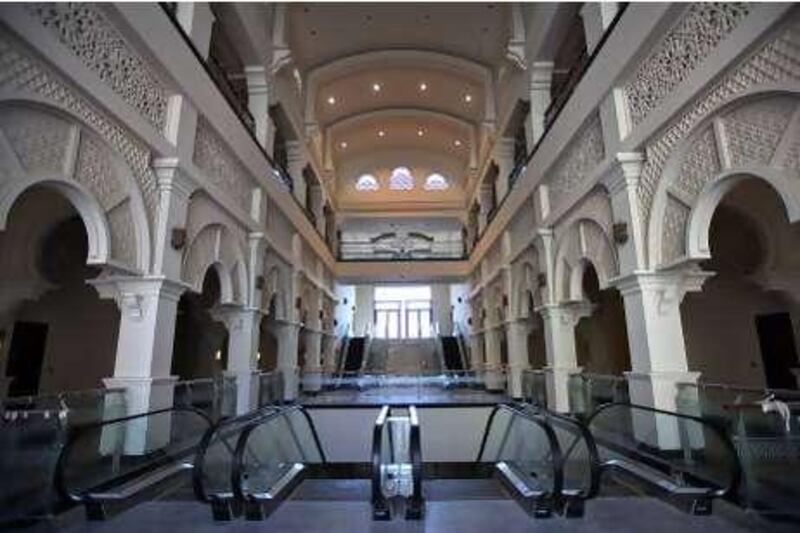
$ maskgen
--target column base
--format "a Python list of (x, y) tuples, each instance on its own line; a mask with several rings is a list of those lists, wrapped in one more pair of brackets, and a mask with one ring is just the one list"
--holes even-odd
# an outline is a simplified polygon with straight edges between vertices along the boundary
[[(695, 412), (686, 412), (695, 409), (699, 412), (699, 398), (682, 398), (683, 401), (679, 404), (677, 383), (696, 383), (700, 375), (700, 372), (653, 372), (649, 373), (625, 372), (629, 385), (630, 402), (635, 405), (640, 405), (672, 413), (699, 414)], [(655, 448), (663, 450), (677, 450), (690, 446), (695, 448), (703, 445), (702, 426), (693, 423), (682, 424), (678, 418), (668, 415), (661, 415), (643, 410), (632, 410), (633, 433), (637, 440)]]
[[(159, 378), (139, 377), (114, 377), (102, 379), (104, 384), (108, 389), (123, 389), (122, 397), (111, 394), (106, 396), (103, 411), (103, 419), (107, 420), (171, 408), (173, 404), (175, 383), (178, 379), (177, 375)], [(171, 435), (172, 412), (145, 417), (135, 418), (130, 421), (118, 424), (111, 424), (103, 428), (101, 436), (101, 453), (109, 455), (116, 453), (127, 455), (142, 455), (165, 446), (170, 443)]]
[(583, 408), (582, 402), (578, 400), (583, 398), (582, 394), (571, 394), (570, 385), (572, 376), (582, 373), (582, 367), (556, 367), (548, 366), (543, 368), (545, 374), (547, 386), (547, 400), (548, 408), (556, 412), (565, 413), (572, 412), (574, 408), (578, 413)]
[[(231, 379), (235, 387), (235, 404), (232, 410), (238, 415), (248, 413), (258, 408), (259, 389), (258, 371), (240, 372), (234, 372), (226, 371), (223, 375), (225, 379)], [(226, 410), (225, 412), (231, 412)]]

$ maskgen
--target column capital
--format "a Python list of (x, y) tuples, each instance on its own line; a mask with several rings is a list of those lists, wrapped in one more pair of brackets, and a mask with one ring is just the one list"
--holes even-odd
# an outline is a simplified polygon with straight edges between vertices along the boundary
[(190, 289), (189, 285), (181, 281), (176, 281), (160, 276), (137, 277), (117, 276), (100, 276), (102, 277), (86, 281), (95, 288), (101, 298), (114, 300), (123, 316), (140, 321), (144, 319), (151, 307), (145, 301), (154, 298), (164, 299), (177, 303), (184, 291)]
[(210, 315), (216, 320), (224, 323), (230, 332), (242, 329), (246, 320), (260, 319), (262, 314), (260, 309), (234, 304), (220, 304), (210, 310)]
[(182, 167), (180, 159), (171, 157), (169, 158), (160, 158), (152, 160), (152, 165), (158, 180), (158, 188), (160, 192), (174, 192), (178, 194), (182, 197), (188, 199), (191, 195), (198, 187), (196, 183)]
[(257, 94), (268, 94), (269, 89), (268, 74), (267, 69), (261, 65), (250, 65), (244, 67), (244, 72), (248, 90), (248, 93), (252, 95)]
[(535, 61), (531, 63), (530, 72), (530, 90), (545, 90), (549, 91), (550, 89), (555, 64), (551, 61)]
[(620, 152), (615, 155), (614, 162), (610, 171), (602, 181), (612, 196), (627, 189), (635, 191), (638, 184), (642, 169), (646, 158), (641, 152)]
[(577, 301), (555, 304), (546, 304), (536, 309), (542, 316), (543, 320), (548, 321), (557, 321), (564, 325), (576, 326), (580, 319), (590, 316), (594, 310), (594, 305), (587, 301)]
[(632, 295), (650, 293), (658, 296), (658, 309), (662, 311), (666, 305), (679, 305), (688, 292), (697, 292), (701, 290), (704, 283), (716, 273), (704, 271), (695, 263), (691, 262), (677, 267), (662, 271), (636, 271), (631, 274), (611, 280), (609, 284), (618, 289), (623, 297)]

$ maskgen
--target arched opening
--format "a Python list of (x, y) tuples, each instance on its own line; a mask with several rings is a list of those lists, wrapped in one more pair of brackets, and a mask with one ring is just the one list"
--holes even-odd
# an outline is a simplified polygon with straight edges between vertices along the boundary
[(10, 211), (5, 231), (0, 232), (0, 358), (8, 386), (7, 392), (10, 396), (31, 395), (59, 391), (102, 387), (102, 379), (113, 374), (120, 313), (113, 301), (100, 299), (96, 291), (86, 282), (100, 274), (100, 267), (86, 265), (89, 249), (86, 226), (75, 207), (59, 192), (43, 184), (28, 189), (18, 197)]
[(527, 342), (529, 366), (534, 369), (540, 369), (547, 366), (546, 348), (544, 330), (544, 323), (540, 313), (535, 311), (536, 305), (534, 294), (530, 289), (525, 292), (525, 300), (527, 308), (530, 325)]
[(228, 353), (228, 332), (223, 323), (214, 320), (213, 310), (220, 302), (222, 290), (220, 279), (216, 267), (212, 266), (205, 272), (201, 293), (187, 292), (180, 298), (178, 306), (171, 372), (182, 380), (215, 377), (220, 375), (227, 367)]
[(617, 289), (613, 288), (601, 289), (600, 282), (596, 269), (589, 261), (584, 261), (581, 283), (584, 298), (591, 306), (591, 314), (581, 319), (575, 329), (577, 363), (585, 372), (610, 375), (620, 375), (624, 372), (631, 370), (631, 364), (623, 300)]
[(700, 265), (705, 270), (716, 274), (703, 285), (702, 291), (688, 294), (682, 302), (681, 310), (688, 361), (691, 369), (700, 372), (706, 381), (737, 384), (746, 386), (797, 389), (796, 373), (799, 364), (795, 340), (800, 310), (797, 298), (800, 241), (797, 227), (789, 223), (780, 197), (767, 182), (756, 178), (746, 178), (736, 185), (723, 197), (713, 213), (708, 230), (708, 241), (711, 257)]
[(275, 318), (271, 315), (263, 317), (260, 323), (259, 342), (259, 346), (257, 356), (258, 369), (262, 372), (269, 372), (277, 369), (279, 342), (273, 327)]

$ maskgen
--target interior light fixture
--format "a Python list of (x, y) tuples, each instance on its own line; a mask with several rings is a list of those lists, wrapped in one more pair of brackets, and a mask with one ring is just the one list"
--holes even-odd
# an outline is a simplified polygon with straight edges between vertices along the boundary
[(348, 143), (344, 141), (343, 140), (340, 144), (340, 148), (342, 149), (346, 149), (348, 147)]
[(417, 134), (420, 138), (421, 137), (424, 135), (424, 130), (422, 129), (418, 129)]
[(457, 139), (455, 140), (454, 141), (454, 146), (458, 147), (461, 146), (462, 142), (458, 139)]
[(260, 361), (261, 359), (261, 352), (259, 352), (261, 351), (257, 352), (256, 357), (257, 361)]
[(330, 105), (334, 105), (336, 102), (336, 100), (334, 96), (329, 96), (327, 99), (327, 103)]
[(385, 137), (386, 133), (384, 130), (379, 130), (378, 132), (378, 136), (381, 137)]
[(221, 350), (217, 350), (215, 354), (215, 360), (220, 361), (221, 361), (222, 357), (222, 355)]
[(464, 101), (467, 103), (471, 103), (472, 101), (472, 95), (468, 93), (464, 95)]
[(373, 83), (372, 88), (373, 92), (380, 92), (382, 87), (381, 86), (379, 83)]
[(427, 90), (428, 87), (426, 82), (421, 82), (419, 86), (419, 90), (423, 92)]

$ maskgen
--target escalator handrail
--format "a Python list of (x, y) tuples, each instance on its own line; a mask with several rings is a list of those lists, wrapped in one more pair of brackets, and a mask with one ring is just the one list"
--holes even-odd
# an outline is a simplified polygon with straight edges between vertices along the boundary
[(410, 432), (409, 443), (410, 449), (409, 453), (412, 467), (412, 500), (418, 502), (422, 502), (422, 468), (421, 431), (416, 406), (411, 405), (408, 407), (410, 424)]
[(535, 412), (540, 413), (548, 418), (573, 427), (577, 429), (577, 433), (574, 440), (564, 452), (562, 458), (565, 466), (580, 440), (584, 440), (589, 458), (590, 480), (588, 490), (581, 491), (580, 497), (584, 499), (589, 499), (594, 497), (599, 493), (601, 481), (601, 465), (599, 453), (596, 442), (587, 425), (572, 417), (544, 409), (540, 409), (531, 405), (523, 405), (527, 409), (535, 409)]
[(564, 461), (560, 445), (554, 430), (549, 422), (531, 414), (514, 406), (502, 403), (498, 403), (494, 407), (488, 418), (477, 457), (475, 463), (481, 463), (485, 449), (495, 416), (501, 410), (505, 410), (538, 426), (544, 431), (548, 441), (553, 469), (553, 487), (551, 496), (558, 498), (562, 497), (564, 475), (563, 470)]
[(307, 410), (301, 405), (293, 405), (278, 409), (251, 422), (242, 430), (238, 438), (234, 452), (234, 458), (231, 473), (231, 484), (233, 497), (240, 502), (244, 502), (248, 496), (244, 489), (244, 454), (247, 449), (247, 444), (250, 436), (255, 429), (279, 417), (285, 418), (288, 423), (288, 415), (293, 412), (298, 411), (304, 416), (308, 424), (322, 464), (327, 462), (326, 456), (314, 424)]
[[(66, 468), (74, 446), (86, 432), (110, 425), (172, 412), (189, 412), (197, 415), (211, 427), (215, 424), (206, 412), (191, 406), (173, 406), (171, 407), (105, 420), (90, 423), (71, 427), (68, 431), (67, 439), (60, 452), (56, 464), (54, 474), (54, 487), (61, 500), (77, 503), (85, 503), (93, 489), (87, 489), (80, 492), (73, 492), (68, 486), (65, 478)], [(119, 477), (124, 479), (135, 477), (144, 470), (148, 470), (152, 465), (144, 465), (143, 467), (133, 470)], [(114, 485), (114, 480), (110, 480), (104, 483)]]
[[(195, 458), (195, 466), (192, 473), (192, 485), (195, 496), (198, 500), (204, 503), (210, 503), (210, 498), (204, 484), (205, 474), (205, 461), (207, 454), (209, 448), (214, 441), (214, 437), (228, 426), (240, 423), (245, 423), (249, 420), (270, 413), (278, 411), (278, 407), (270, 405), (253, 412), (236, 417), (229, 417), (221, 419), (218, 422), (207, 429), (202, 438)], [(232, 456), (235, 452), (235, 448), (231, 447), (225, 439), (219, 439), (228, 449)]]
[[(590, 427), (593, 420), (606, 410), (619, 407), (623, 407), (671, 416), (677, 418), (695, 421), (708, 428), (718, 436), (730, 458), (729, 480), (727, 486), (709, 491), (709, 496), (724, 498), (734, 495), (740, 486), (742, 477), (742, 467), (736, 449), (724, 428), (714, 421), (708, 418), (659, 409), (648, 406), (626, 402), (612, 402), (599, 405), (586, 419), (585, 425), (591, 431)], [(653, 460), (672, 470), (676, 469), (675, 465), (657, 457), (652, 457)]]
[(390, 406), (385, 404), (381, 409), (373, 427), (373, 432), (371, 458), (372, 466), (371, 489), (371, 500), (373, 507), (379, 503), (386, 505), (385, 498), (382, 491), (381, 474), (381, 463), (382, 441), (384, 429), (389, 414)]

